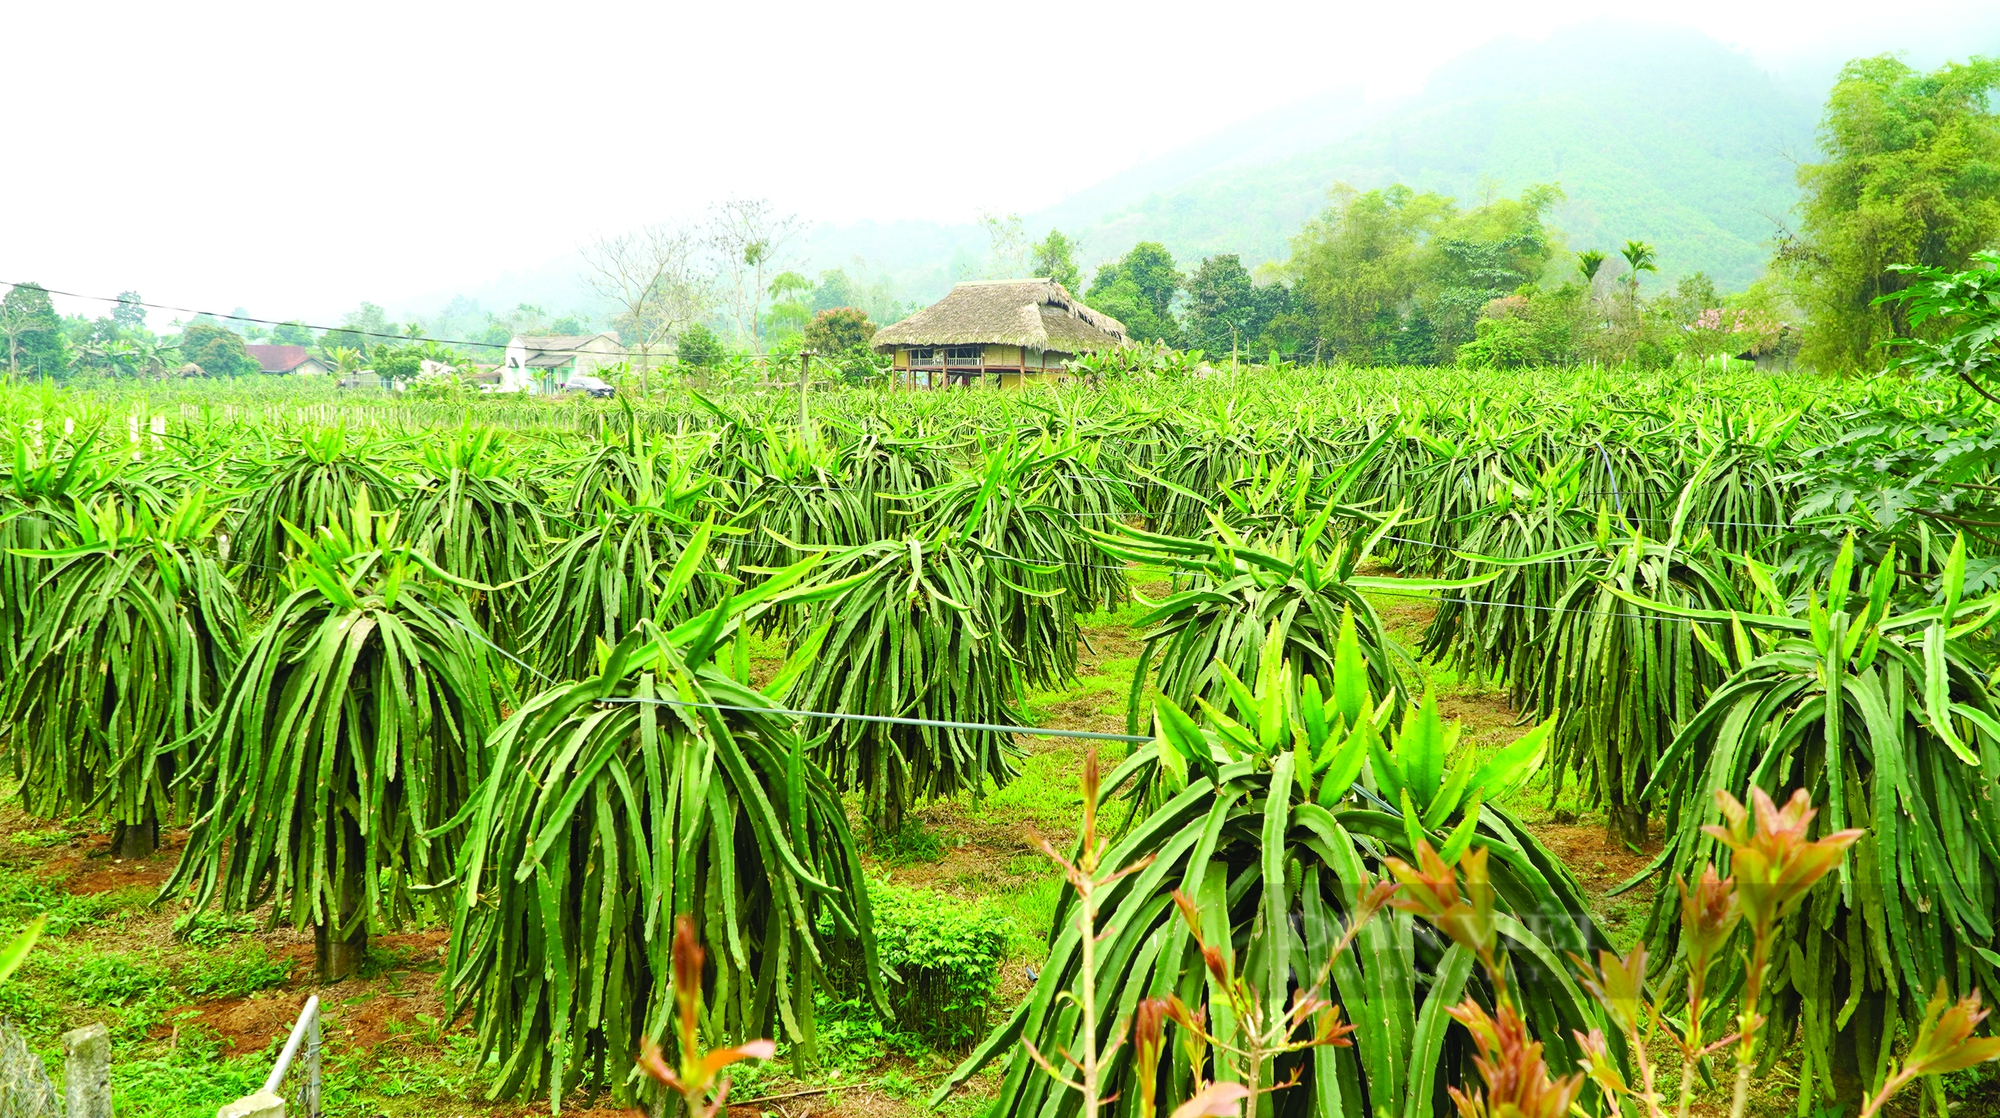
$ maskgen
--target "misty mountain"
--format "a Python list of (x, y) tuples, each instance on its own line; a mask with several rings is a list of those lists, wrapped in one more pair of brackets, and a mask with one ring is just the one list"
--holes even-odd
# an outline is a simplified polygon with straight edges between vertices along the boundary
[[(1545, 40), (1497, 39), (1440, 66), (1419, 95), (1372, 103), (1334, 81), (1328, 91), (1255, 116), (1075, 191), (1056, 205), (1024, 216), (1032, 240), (1055, 226), (1079, 241), (1086, 274), (1140, 240), (1160, 240), (1183, 262), (1220, 252), (1239, 252), (1250, 266), (1286, 257), (1290, 239), (1324, 204), (1335, 182), (1370, 189), (1397, 182), (1454, 196), (1467, 206), (1539, 183), (1556, 183), (1566, 196), (1551, 218), (1569, 248), (1614, 250), (1630, 238), (1654, 243), (1663, 281), (1704, 270), (1728, 291), (1753, 281), (1769, 257), (1769, 244), (1796, 202), (1795, 165), (1814, 156), (1813, 129), (1836, 66), (1829, 58), (1773, 75), (1749, 57), (1697, 32), (1601, 22), (1562, 30)], [(970, 219), (962, 225), (900, 220), (817, 227), (798, 248), (794, 265), (809, 273), (840, 266), (866, 285), (886, 279), (904, 301), (930, 302), (957, 280), (986, 274), (991, 266), (985, 229)], [(491, 310), (529, 301), (560, 312), (589, 306), (572, 256), (496, 280), (470, 293)], [(1184, 79), (1212, 82), (1219, 98), (1238, 77), (1215, 72)], [(1094, 106), (1096, 127), (1116, 127), (1118, 106)]]
[[(1366, 190), (1398, 182), (1455, 196), (1467, 205), (1544, 181), (1559, 185), (1567, 197), (1552, 218), (1572, 248), (1615, 248), (1630, 238), (1655, 243), (1664, 279), (1705, 270), (1727, 289), (1750, 283), (1769, 254), (1767, 243), (1796, 200), (1795, 162), (1810, 158), (1823, 84), (1780, 80), (1748, 58), (1699, 33), (1617, 24), (1570, 28), (1540, 42), (1506, 37), (1441, 66), (1420, 95), (1370, 106), (1353, 93), (1332, 92), (1270, 112), (1130, 169), (1025, 218), (1031, 236), (1055, 226), (1081, 239), (1088, 264), (1118, 256), (1138, 240), (1160, 240), (1180, 259), (1237, 251), (1250, 263), (1283, 258), (1301, 223), (1324, 206), (1328, 189), (1339, 181)], [(984, 267), (987, 242), (979, 227), (907, 222), (817, 230), (810, 249), (814, 267), (858, 264), (891, 276), (913, 297), (927, 298)]]

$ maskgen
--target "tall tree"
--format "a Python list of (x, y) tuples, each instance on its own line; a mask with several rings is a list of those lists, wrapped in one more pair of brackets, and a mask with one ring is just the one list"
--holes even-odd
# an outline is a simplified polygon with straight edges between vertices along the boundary
[(849, 306), (819, 312), (804, 329), (804, 343), (822, 360), (837, 368), (850, 380), (857, 380), (874, 373), (870, 344), (878, 327), (860, 310)]
[(1818, 132), (1824, 161), (1799, 168), (1798, 232), (1781, 243), (1774, 262), (1794, 283), (1809, 320), (1801, 359), (1826, 371), (1855, 371), (1880, 359), (1875, 348), (1886, 339), (1911, 336), (1906, 303), (1874, 301), (1904, 289), (1911, 276), (1891, 270), (1897, 264), (1957, 270), (1967, 266), (1974, 252), (1994, 246), (2000, 235), (2000, 119), (1991, 108), (1989, 95), (2000, 82), (2000, 60), (1976, 58), (1923, 74), (1891, 55), (1848, 62), (1831, 91)]
[(776, 335), (786, 335), (803, 331), (812, 318), (809, 299), (816, 286), (813, 281), (799, 272), (788, 270), (780, 273), (772, 279), (768, 291), (772, 299), (771, 311), (767, 317)]
[(262, 341), (268, 337), (269, 331), (260, 323), (249, 321), (251, 317), (247, 308), (238, 305), (228, 317), (226, 325), (250, 341), (255, 342)]
[(814, 313), (838, 308), (858, 306), (861, 301), (858, 286), (843, 268), (832, 268), (819, 273), (818, 282), (810, 298), (810, 308)]
[(679, 336), (677, 350), (679, 365), (707, 368), (719, 365), (727, 355), (727, 350), (721, 339), (703, 323), (697, 322), (689, 325)]
[(1593, 286), (1597, 275), (1606, 259), (1606, 254), (1599, 250), (1592, 249), (1577, 253), (1577, 270), (1587, 288)]
[(1122, 320), (1135, 340), (1177, 343), (1180, 331), (1171, 307), (1183, 280), (1170, 253), (1158, 242), (1139, 242), (1118, 262), (1101, 265), (1085, 298), (1092, 307)]
[(41, 376), (61, 375), (66, 369), (66, 344), (60, 317), (56, 314), (46, 290), (34, 282), (15, 285), (0, 301), (0, 336), (4, 336), (7, 367), (11, 375), (27, 374)]
[(706, 239), (718, 261), (727, 284), (739, 341), (754, 347), (759, 340), (763, 296), (771, 274), (783, 270), (789, 246), (800, 230), (800, 220), (796, 215), (781, 212), (767, 199), (733, 198), (711, 206)]
[(330, 355), (337, 349), (344, 349), (365, 352), (381, 340), (347, 327), (336, 327), (328, 330), (320, 336), (317, 343), (322, 353)]
[(1080, 270), (1074, 259), (1076, 244), (1059, 230), (1051, 228), (1045, 239), (1032, 245), (1032, 271), (1062, 285), (1067, 290), (1076, 291), (1081, 281)]
[(142, 305), (139, 292), (129, 290), (120, 293), (110, 312), (110, 319), (122, 330), (133, 332), (144, 331), (146, 324), (146, 308)]
[(982, 212), (980, 220), (989, 237), (989, 257), (986, 273), (987, 278), (1018, 278), (1026, 268), (1030, 250), (1020, 215)]
[(1473, 339), (1476, 321), (1486, 304), (1540, 278), (1555, 250), (1543, 217), (1563, 195), (1554, 185), (1533, 185), (1516, 198), (1499, 198), (1462, 212), (1451, 198), (1398, 185), (1364, 194), (1342, 184), (1332, 190), (1330, 207), (1294, 238), (1292, 258), (1285, 269), (1293, 276), (1300, 317), (1316, 331), (1325, 356), (1348, 362), (1426, 364), (1452, 361), (1457, 347)]
[(1638, 284), (1640, 273), (1649, 271), (1657, 273), (1655, 248), (1644, 241), (1628, 240), (1620, 253), (1628, 265), (1628, 271), (1624, 281), (1627, 286), (1629, 299), (1636, 304)]
[(1287, 265), (1302, 311), (1328, 358), (1365, 363), (1393, 361), (1411, 328), (1410, 313), (1415, 295), (1426, 274), (1424, 249), (1433, 233), (1457, 211), (1451, 198), (1398, 185), (1364, 193), (1339, 183), (1330, 192), (1330, 206), (1293, 238), (1291, 258)]
[(691, 229), (654, 224), (628, 234), (603, 239), (582, 250), (587, 264), (586, 281), (596, 294), (620, 308), (617, 322), (627, 344), (636, 348), (641, 394), (645, 394), (654, 353), (662, 351), (676, 331), (707, 313), (711, 300), (712, 280), (700, 263), (699, 240)]
[(315, 338), (311, 328), (298, 321), (290, 321), (272, 328), (271, 340), (274, 344), (287, 345), (310, 346), (314, 344)]
[(1267, 344), (1265, 333), (1275, 317), (1286, 309), (1290, 295), (1280, 284), (1256, 285), (1236, 254), (1218, 254), (1205, 259), (1187, 279), (1183, 332), (1184, 343), (1213, 355), (1229, 352), (1260, 352)]
[(371, 302), (364, 301), (353, 311), (346, 315), (343, 324), (347, 328), (366, 335), (380, 335), (397, 333), (395, 324), (389, 321), (383, 308)]
[(1131, 281), (1148, 303), (1156, 316), (1165, 319), (1171, 314), (1171, 305), (1182, 283), (1182, 275), (1177, 271), (1174, 259), (1164, 246), (1156, 242), (1141, 242), (1133, 247), (1120, 262), (1120, 274)]
[(1543, 222), (1546, 214), (1563, 196), (1554, 185), (1534, 185), (1515, 198), (1495, 199), (1449, 218), (1440, 225), (1425, 254), (1424, 279), (1419, 294), (1419, 309), (1434, 334), (1434, 360), (1451, 361), (1457, 346), (1473, 339), (1475, 322), (1485, 305), (1539, 279), (1553, 254), (1553, 241)]
[(199, 366), (207, 375), (214, 377), (234, 377), (261, 373), (261, 365), (248, 355), (245, 342), (241, 336), (223, 327), (193, 321), (182, 332), (180, 342), (181, 359)]

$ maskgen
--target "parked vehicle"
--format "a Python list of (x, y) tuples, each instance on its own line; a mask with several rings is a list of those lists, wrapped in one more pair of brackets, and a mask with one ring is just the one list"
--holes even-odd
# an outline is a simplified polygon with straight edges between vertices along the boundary
[(594, 398), (610, 398), (616, 396), (616, 389), (609, 383), (599, 378), (586, 374), (578, 374), (570, 377), (564, 386), (563, 392), (583, 392)]

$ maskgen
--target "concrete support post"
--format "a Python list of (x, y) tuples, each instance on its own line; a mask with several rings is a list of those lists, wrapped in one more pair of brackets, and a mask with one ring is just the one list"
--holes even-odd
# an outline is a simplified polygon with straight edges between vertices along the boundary
[(286, 1110), (285, 1099), (268, 1091), (261, 1090), (219, 1108), (216, 1118), (284, 1118)]
[(61, 1037), (66, 1057), (66, 1118), (113, 1118), (109, 1072), (111, 1051), (107, 1027), (101, 1023), (89, 1025), (66, 1033)]

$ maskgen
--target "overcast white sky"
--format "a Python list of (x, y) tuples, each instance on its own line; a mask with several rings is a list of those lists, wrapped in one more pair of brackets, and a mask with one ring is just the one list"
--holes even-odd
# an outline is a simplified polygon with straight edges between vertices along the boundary
[[(1876, 0), (1681, 0), (1671, 6), (1572, 0), (1290, 3), (1274, 0), (1023, 3), (381, 3), (71, 3), (6, 6), (8, 122), (0, 158), (0, 279), (105, 295), (132, 288), (159, 302), (326, 322), (366, 298), (389, 305), (558, 258), (599, 233), (692, 214), (728, 193), (768, 196), (814, 220), (973, 219), (981, 207), (1025, 212), (1194, 137), (1324, 88), (1359, 84), (1377, 98), (1413, 92), (1440, 62), (1503, 33), (1539, 36), (1569, 24), (1608, 17), (1648, 19), (1701, 29), (1777, 70), (1826, 65), (1845, 57), (1903, 48), (1926, 64), (2000, 29), (2000, 4), (1970, 0), (1884, 4)], [(970, 174), (909, 170), (918, 159), (976, 153)]]

